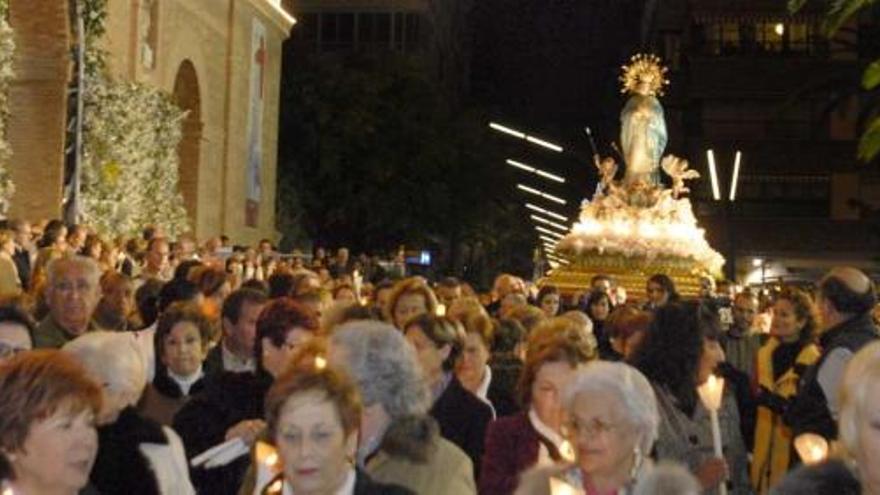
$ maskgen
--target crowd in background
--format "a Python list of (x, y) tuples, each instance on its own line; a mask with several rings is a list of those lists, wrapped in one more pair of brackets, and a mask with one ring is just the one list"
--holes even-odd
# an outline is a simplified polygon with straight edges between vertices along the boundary
[[(609, 276), (597, 275), (586, 290), (572, 294), (502, 273), (485, 293), (453, 277), (431, 280), (407, 274), (403, 256), (384, 262), (340, 248), (330, 257), (324, 252), (279, 254), (267, 239), (254, 246), (233, 246), (222, 236), (199, 243), (190, 236), (168, 239), (159, 228), (147, 228), (139, 239), (106, 241), (81, 225), (10, 220), (0, 232), (0, 475), (4, 495), (59, 494), (470, 494), (584, 494), (798, 493), (880, 493), (880, 467), (873, 460), (880, 451), (880, 343), (872, 315), (877, 302), (873, 281), (856, 268), (835, 268), (807, 291), (793, 286), (757, 293), (705, 278), (699, 298), (682, 299), (668, 275), (650, 276), (643, 294), (628, 294)], [(724, 454), (715, 455), (711, 413), (697, 392), (714, 374), (727, 384), (717, 412)], [(807, 458), (800, 445), (810, 439), (827, 450), (820, 459)]]

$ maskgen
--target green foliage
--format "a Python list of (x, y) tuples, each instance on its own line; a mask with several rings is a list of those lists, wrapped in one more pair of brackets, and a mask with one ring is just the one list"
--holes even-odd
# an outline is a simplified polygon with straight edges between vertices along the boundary
[[(828, 0), (830, 4), (824, 22), (824, 27), (828, 35), (832, 36), (857, 14), (864, 9), (877, 4), (877, 0)], [(865, 129), (859, 141), (857, 153), (859, 159), (865, 162), (870, 162), (880, 154), (880, 109), (869, 108), (867, 112), (870, 116)], [(874, 60), (865, 70), (862, 77), (862, 85), (865, 90), (877, 90), (877, 86), (880, 85), (880, 60)], [(795, 12), (801, 9), (809, 0), (789, 0), (788, 5), (791, 12)]]
[(375, 252), (402, 244), (455, 251), (457, 243), (503, 240), (512, 236), (512, 230), (497, 231), (508, 226), (501, 220), (502, 208), (513, 188), (509, 174), (491, 148), (486, 129), (487, 117), (478, 110), (453, 110), (422, 59), (397, 55), (381, 56), (353, 55), (342, 58), (330, 55), (300, 56), (287, 65), (282, 105), (279, 176), (279, 202), (290, 202), (280, 191), (295, 190), (295, 206), (278, 205), (281, 212), (300, 211), (309, 235), (321, 244), (344, 245)]

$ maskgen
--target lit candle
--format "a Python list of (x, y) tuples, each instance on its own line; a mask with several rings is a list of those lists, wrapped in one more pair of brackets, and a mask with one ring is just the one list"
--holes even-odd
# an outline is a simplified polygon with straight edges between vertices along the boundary
[(435, 311), (436, 316), (442, 317), (446, 315), (447, 307), (443, 304), (438, 304)]
[[(724, 383), (724, 379), (711, 375), (709, 379), (703, 384), (698, 387), (698, 393), (703, 404), (710, 414), (714, 453), (717, 458), (723, 459), (722, 445), (718, 412), (720, 408), (723, 395)], [(719, 487), (719, 495), (727, 495), (727, 487), (723, 480)]]
[(827, 458), (829, 448), (828, 443), (824, 437), (811, 433), (805, 433), (796, 437), (794, 441), (795, 448), (805, 464), (810, 465), (819, 463), (823, 461)]
[[(263, 442), (257, 442), (255, 446), (256, 466), (256, 481), (254, 487), (254, 495), (258, 495), (262, 493), (264, 488), (279, 474), (279, 457), (276, 449), (270, 444)], [(271, 488), (270, 491), (278, 491)]]
[(327, 367), (327, 359), (322, 356), (316, 356), (315, 359), (314, 363), (316, 369), (321, 370)]
[(550, 478), (550, 491), (551, 495), (581, 495), (585, 492), (563, 481), (556, 478)]

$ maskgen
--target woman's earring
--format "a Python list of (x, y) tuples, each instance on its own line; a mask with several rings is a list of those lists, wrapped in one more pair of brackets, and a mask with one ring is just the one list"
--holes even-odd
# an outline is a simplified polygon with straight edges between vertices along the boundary
[(630, 472), (630, 478), (635, 479), (641, 466), (643, 460), (643, 456), (640, 447), (636, 445), (633, 451), (634, 456), (633, 465)]

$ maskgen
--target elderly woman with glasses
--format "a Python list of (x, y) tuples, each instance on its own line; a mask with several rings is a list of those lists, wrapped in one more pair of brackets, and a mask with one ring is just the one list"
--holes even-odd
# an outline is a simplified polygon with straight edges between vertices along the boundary
[(267, 493), (288, 493), (316, 495), (408, 495), (410, 491), (398, 486), (376, 483), (354, 464), (362, 413), (362, 404), (356, 385), (346, 376), (331, 367), (297, 364), (280, 375), (269, 390), (266, 400), (266, 417), (269, 436), (279, 455), (281, 472)]
[(575, 455), (574, 464), (540, 469), (526, 474), (516, 493), (534, 495), (551, 494), (567, 484), (572, 493), (631, 494), (652, 467), (648, 458), (658, 434), (659, 416), (656, 400), (650, 383), (639, 371), (623, 363), (597, 361), (589, 364), (578, 372), (566, 389), (563, 397), (568, 419), (565, 429)]

